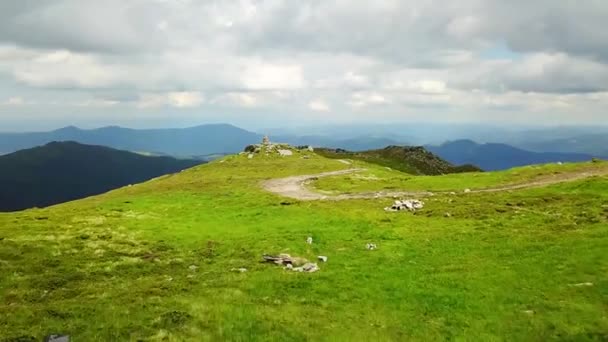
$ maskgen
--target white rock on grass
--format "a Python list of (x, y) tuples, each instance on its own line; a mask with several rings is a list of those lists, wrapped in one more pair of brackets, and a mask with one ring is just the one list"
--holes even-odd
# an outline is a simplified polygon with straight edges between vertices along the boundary
[(316, 263), (307, 263), (302, 266), (298, 267), (294, 267), (290, 269), (293, 271), (300, 272), (304, 272), (311, 273), (319, 271), (320, 269)]
[(366, 247), (368, 250), (373, 250), (377, 249), (377, 248), (376, 244), (372, 243), (368, 243), (367, 242)]
[(327, 262), (328, 258), (327, 256), (318, 256), (319, 261), (326, 262)]
[(389, 207), (384, 208), (385, 211), (397, 211), (406, 210), (413, 211), (424, 208), (424, 202), (423, 202), (419, 200), (411, 199), (407, 199), (409, 200), (399, 200), (395, 201), (393, 205)]
[(308, 237), (306, 241), (307, 244), (311, 244), (313, 243), (313, 239), (312, 237)]
[(278, 150), (279, 155), (282, 156), (292, 156), (293, 154), (294, 153), (290, 150), (289, 150), (282, 149)]

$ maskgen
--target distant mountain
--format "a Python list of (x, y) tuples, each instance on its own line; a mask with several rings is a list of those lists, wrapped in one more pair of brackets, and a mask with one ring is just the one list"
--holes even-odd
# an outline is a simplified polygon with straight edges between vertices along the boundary
[(135, 152), (152, 152), (156, 154), (163, 154), (177, 156), (191, 156), (240, 152), (244, 146), (260, 141), (262, 136), (227, 124), (213, 124), (181, 129), (130, 129), (113, 126), (90, 130), (84, 130), (72, 126), (49, 132), (25, 133), (0, 133), (0, 152), (8, 153), (23, 149), (46, 144), (52, 141), (74, 141), (85, 144), (101, 145)]
[(575, 162), (591, 160), (593, 156), (585, 154), (573, 153), (531, 152), (504, 144), (491, 143), (483, 144), (478, 144), (470, 140), (459, 140), (445, 143), (439, 146), (426, 146), (426, 148), (449, 162), (457, 164), (473, 164), (478, 166), (487, 171), (507, 169), (518, 166), (556, 162)]
[(543, 140), (536, 138), (516, 144), (516, 146), (533, 151), (539, 151), (577, 153), (593, 154), (599, 156), (608, 156), (608, 133), (604, 134), (589, 134), (572, 136), (560, 138), (548, 138)]
[(401, 171), (416, 175), (436, 175), (452, 173), (469, 172), (476, 172), (481, 171), (478, 167), (471, 165), (456, 166), (444, 160), (422, 147), (393, 146), (389, 146), (382, 149), (354, 152), (347, 151), (342, 149), (314, 149), (317, 153), (329, 158), (342, 159), (354, 159), (389, 167)]
[(145, 181), (158, 176), (179, 171), (200, 164), (198, 160), (180, 160), (168, 157), (152, 157), (99, 146), (84, 145), (74, 142), (52, 142), (44, 146), (19, 151), (0, 157), (0, 211), (15, 211), (36, 206), (42, 207), (98, 194), (130, 184)]

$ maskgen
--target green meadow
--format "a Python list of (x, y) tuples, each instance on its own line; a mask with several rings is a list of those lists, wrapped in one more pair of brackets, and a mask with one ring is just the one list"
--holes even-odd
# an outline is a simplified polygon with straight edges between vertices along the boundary
[[(463, 188), (480, 189), (573, 173), (608, 170), (607, 162), (532, 166), (502, 172), (457, 174), (441, 176), (414, 176), (363, 162), (348, 165), (304, 151), (290, 157), (234, 155), (178, 173), (92, 197), (43, 209), (0, 214), (0, 341), (38, 341), (50, 333), (69, 334), (74, 341), (411, 341), (446, 340), (479, 341), (603, 341), (608, 339), (608, 176), (597, 176), (538, 188), (491, 193), (462, 193)], [(385, 198), (336, 201), (299, 201), (264, 192), (259, 183), (268, 179), (346, 169), (355, 166), (367, 169), (359, 173), (319, 179), (308, 186), (336, 193), (387, 190), (456, 191), (424, 198), (425, 207), (417, 212), (384, 212), (393, 200)], [(262, 261), (262, 254), (288, 253), (315, 261), (320, 254), (329, 257), (317, 273), (296, 273)], [(365, 243), (376, 243), (378, 250), (366, 250)], [(314, 243), (305, 244), (310, 235)]]

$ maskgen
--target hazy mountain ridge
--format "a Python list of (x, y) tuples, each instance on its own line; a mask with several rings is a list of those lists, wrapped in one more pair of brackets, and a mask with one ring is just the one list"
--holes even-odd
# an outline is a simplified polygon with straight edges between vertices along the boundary
[(262, 136), (228, 124), (212, 124), (180, 129), (134, 129), (112, 126), (89, 130), (81, 129), (71, 126), (48, 132), (20, 133), (0, 133), (0, 151), (7, 153), (23, 149), (46, 144), (52, 141), (74, 141), (85, 144), (101, 145), (124, 150), (143, 152), (153, 152), (176, 156), (188, 156), (238, 152), (246, 145), (257, 142)]
[(426, 146), (427, 149), (435, 153), (450, 162), (456, 164), (473, 164), (478, 166), (485, 170), (501, 170), (519, 166), (557, 162), (578, 162), (591, 160), (594, 156), (589, 154), (573, 153), (547, 152), (536, 152), (528, 151), (505, 144), (493, 143), (479, 144), (469, 140), (459, 140), (445, 143), (439, 146)]

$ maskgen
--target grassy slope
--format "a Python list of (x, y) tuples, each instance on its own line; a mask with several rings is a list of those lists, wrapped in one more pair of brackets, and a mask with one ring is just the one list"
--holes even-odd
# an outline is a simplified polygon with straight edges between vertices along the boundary
[[(608, 218), (608, 181), (605, 177), (514, 193), (437, 196), (427, 199), (427, 206), (416, 214), (383, 212), (387, 199), (334, 202), (296, 202), (281, 206), (282, 199), (259, 189), (261, 179), (342, 169), (349, 166), (316, 156), (311, 159), (233, 156), (187, 171), (102, 195), (45, 209), (0, 215), (0, 330), (6, 338), (30, 334), (38, 338), (53, 332), (70, 333), (76, 341), (113, 340), (318, 340), (434, 340), (452, 338), (471, 340), (545, 340), (549, 339), (602, 340), (608, 332)], [(263, 253), (285, 252), (314, 259), (317, 254), (330, 257), (316, 274), (291, 273), (257, 261)], [(455, 175), (470, 187), (484, 187), (504, 180), (490, 173), (489, 179)], [(434, 178), (421, 178), (420, 187), (451, 187)], [(365, 251), (366, 242), (378, 243), (378, 251)], [(233, 267), (248, 267), (247, 273), (230, 272)], [(309, 246), (303, 242), (310, 234), (316, 243)], [(594, 286), (571, 286), (589, 281)], [(377, 173), (382, 169), (366, 164)], [(567, 165), (573, 169), (587, 166)]]
[(567, 163), (562, 165), (554, 164), (536, 165), (514, 168), (506, 171), (464, 173), (439, 176), (415, 176), (377, 165), (372, 165), (354, 161), (353, 165), (367, 170), (353, 174), (322, 178), (314, 182), (311, 186), (323, 191), (340, 192), (363, 192), (385, 190), (409, 190), (416, 191), (420, 190), (439, 191), (461, 191), (465, 189), (481, 189), (522, 183), (579, 171), (592, 171), (608, 169), (608, 162)]

